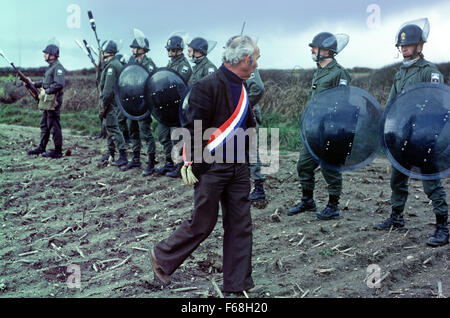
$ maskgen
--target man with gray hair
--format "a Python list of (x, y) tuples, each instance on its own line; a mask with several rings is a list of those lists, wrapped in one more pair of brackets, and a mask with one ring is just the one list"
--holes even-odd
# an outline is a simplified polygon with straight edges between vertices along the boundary
[[(154, 245), (149, 252), (156, 281), (163, 285), (170, 284), (171, 275), (209, 235), (216, 225), (220, 203), (222, 207), (222, 215), (224, 232), (223, 241), (223, 289), (224, 293), (259, 292), (262, 288), (256, 288), (253, 284), (251, 259), (252, 253), (252, 223), (250, 211), (251, 204), (249, 199), (250, 185), (248, 162), (250, 145), (247, 139), (244, 147), (237, 143), (237, 128), (245, 130), (255, 127), (254, 117), (250, 106), (245, 82), (258, 66), (259, 49), (254, 41), (249, 36), (237, 36), (228, 40), (223, 57), (223, 63), (217, 71), (203, 78), (193, 85), (188, 102), (189, 106), (186, 113), (187, 123), (183, 126), (190, 131), (190, 140), (186, 141), (183, 155), (184, 165), (181, 171), (184, 184), (194, 185), (194, 208), (191, 219), (182, 223), (171, 236)], [(205, 158), (196, 158), (193, 153), (203, 153), (204, 149), (215, 157), (213, 163), (207, 163)], [(199, 144), (194, 143), (195, 136), (202, 136), (206, 130), (213, 132), (210, 139)], [(244, 162), (238, 159), (245, 158)]]

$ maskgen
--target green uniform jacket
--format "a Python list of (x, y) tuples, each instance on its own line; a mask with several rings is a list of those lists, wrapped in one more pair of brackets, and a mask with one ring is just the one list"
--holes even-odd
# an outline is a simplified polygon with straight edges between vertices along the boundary
[(254, 73), (251, 74), (250, 78), (246, 80), (249, 101), (251, 106), (255, 106), (260, 100), (262, 97), (264, 93), (264, 85), (261, 79), (258, 69), (255, 69)]
[(436, 67), (433, 63), (429, 62), (422, 58), (419, 58), (414, 64), (409, 67), (402, 65), (397, 73), (395, 74), (393, 83), (388, 99), (388, 103), (396, 94), (400, 93), (407, 87), (414, 84), (422, 82), (428, 82), (443, 83), (443, 76)]
[(174, 70), (178, 72), (181, 77), (188, 83), (192, 73), (192, 70), (188, 61), (184, 55), (180, 55), (168, 63), (167, 67)]
[(59, 61), (60, 60), (56, 60), (51, 64), (50, 64), (44, 75), (44, 81), (36, 82), (35, 85), (36, 88), (41, 88), (41, 87), (45, 89), (46, 94), (56, 94), (57, 107), (61, 106), (63, 99), (63, 90), (65, 83), (65, 70)]
[(122, 65), (116, 58), (106, 62), (101, 74), (100, 83), (100, 106), (108, 107), (111, 105), (115, 105), (114, 96), (114, 89), (118, 78), (122, 68)]
[(146, 68), (147, 68), (151, 75), (157, 68), (156, 65), (151, 58), (146, 55), (145, 54), (141, 62), (137, 62), (139, 61), (137, 59), (133, 57), (130, 61), (130, 62), (132, 61), (136, 63), (141, 64)]
[(309, 99), (313, 98), (317, 94), (327, 89), (335, 87), (341, 85), (349, 85), (351, 80), (350, 74), (345, 68), (338, 64), (336, 60), (334, 60), (323, 68), (319, 66), (315, 72), (309, 94)]
[(206, 76), (213, 73), (217, 70), (217, 67), (206, 57), (202, 58), (199, 63), (193, 66), (192, 70), (192, 74), (187, 85), (192, 86), (201, 79)]

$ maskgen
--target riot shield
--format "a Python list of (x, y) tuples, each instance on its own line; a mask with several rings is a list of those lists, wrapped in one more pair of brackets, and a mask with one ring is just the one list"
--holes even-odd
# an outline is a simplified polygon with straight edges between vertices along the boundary
[(145, 97), (146, 95), (146, 83), (150, 76), (148, 70), (140, 64), (130, 63), (123, 68), (118, 78), (115, 89), (115, 100), (122, 113), (128, 118), (135, 120), (141, 120), (151, 115), (152, 109), (152, 104), (147, 102)]
[(166, 67), (163, 67), (156, 70), (147, 81), (146, 85), (147, 93), (146, 97), (147, 103), (152, 105), (152, 114), (158, 121), (167, 126), (172, 127), (176, 127), (180, 126), (179, 109), (188, 91), (188, 86), (181, 76), (175, 71)]
[(383, 149), (388, 159), (397, 170), (410, 177), (425, 180), (439, 179), (450, 175), (450, 89), (447, 85), (432, 83), (420, 83), (411, 86), (391, 100), (384, 110), (380, 126), (380, 138)]
[(328, 169), (336, 171), (348, 171), (360, 168), (370, 163), (376, 156), (379, 148), (378, 135), (378, 127), (381, 114), (381, 106), (369, 93), (357, 87), (351, 86), (338, 86), (316, 95), (307, 105), (302, 115), (300, 127), (300, 133), (303, 144), (316, 162)]

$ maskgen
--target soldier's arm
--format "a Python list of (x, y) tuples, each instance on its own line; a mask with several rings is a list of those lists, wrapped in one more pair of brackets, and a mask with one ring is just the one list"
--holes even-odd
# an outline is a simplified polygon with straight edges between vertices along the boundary
[(255, 77), (251, 78), (247, 81), (248, 89), (248, 95), (249, 101), (251, 105), (252, 106), (256, 105), (259, 102), (263, 95), (265, 90), (264, 89), (264, 85), (258, 74), (257, 74), (255, 70), (254, 76)]
[(108, 106), (113, 102), (114, 96), (114, 91), (117, 74), (116, 70), (112, 67), (110, 66), (105, 70), (106, 74), (105, 76), (105, 80), (101, 96), (101, 105), (104, 106)]
[(58, 66), (54, 71), (53, 78), (53, 80), (49, 87), (46, 90), (46, 94), (55, 94), (62, 90), (64, 86), (65, 82), (65, 71), (62, 66)]
[(420, 79), (424, 82), (441, 83), (443, 84), (444, 82), (444, 78), (442, 74), (437, 68), (427, 67), (426, 67), (423, 72), (422, 75), (422, 79)]
[(336, 79), (336, 86), (345, 85), (345, 86), (350, 85), (351, 79), (351, 77), (349, 73), (345, 70), (341, 70), (338, 77)]
[(386, 105), (388, 105), (391, 100), (395, 97), (397, 93), (395, 85), (395, 81), (392, 85), (390, 92), (390, 93), (386, 102)]
[(186, 82), (186, 84), (189, 80), (192, 74), (192, 71), (189, 65), (181, 64), (177, 69), (177, 71), (180, 75)]

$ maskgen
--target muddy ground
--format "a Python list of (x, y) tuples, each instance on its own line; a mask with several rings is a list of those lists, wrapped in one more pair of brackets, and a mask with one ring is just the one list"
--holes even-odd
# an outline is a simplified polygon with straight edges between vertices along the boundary
[[(70, 150), (71, 154), (58, 160), (27, 156), (25, 150), (38, 145), (39, 129), (0, 124), (0, 297), (141, 297), (196, 298), (219, 297), (212, 281), (222, 286), (221, 261), (221, 241), (223, 233), (220, 219), (214, 231), (174, 274), (172, 286), (161, 289), (153, 284), (147, 251), (155, 242), (166, 237), (184, 220), (189, 218), (193, 205), (193, 189), (182, 185), (181, 180), (153, 176), (145, 178), (141, 176), (142, 168), (124, 172), (110, 165), (101, 165), (95, 160), (106, 150), (106, 142), (64, 132), (64, 151)], [(435, 218), (420, 181), (412, 180), (406, 212), (407, 232), (376, 232), (371, 225), (390, 215), (389, 163), (381, 156), (366, 168), (344, 174), (344, 188), (341, 200), (342, 220), (320, 221), (311, 212), (291, 217), (286, 216), (287, 209), (298, 203), (300, 196), (295, 167), (298, 153), (285, 151), (280, 157), (280, 172), (267, 176), (266, 191), (269, 203), (264, 209), (252, 208), (254, 229), (253, 262), (253, 277), (256, 284), (265, 286), (266, 290), (262, 297), (345, 297), (439, 297), (438, 282), (443, 296), (450, 296), (450, 245), (437, 248), (426, 247), (426, 241), (434, 231)], [(327, 201), (325, 182), (317, 170), (316, 204), (322, 209)], [(366, 279), (369, 265), (380, 271), (370, 274), (382, 278), (378, 288), (369, 288)], [(68, 271), (70, 265), (79, 266), (81, 273), (80, 288), (71, 288), (76, 282)], [(446, 190), (450, 194), (450, 179), (443, 180)], [(162, 163), (162, 153), (159, 143), (157, 159)]]

